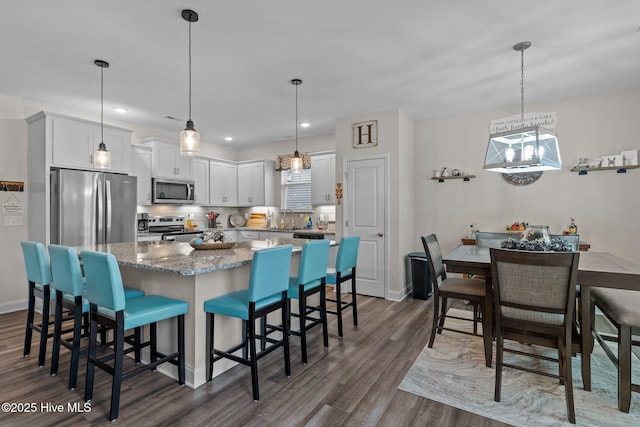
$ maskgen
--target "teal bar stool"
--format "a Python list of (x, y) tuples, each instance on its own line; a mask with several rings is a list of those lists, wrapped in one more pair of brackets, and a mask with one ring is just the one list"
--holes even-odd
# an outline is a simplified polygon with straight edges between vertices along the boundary
[[(50, 374), (54, 377), (58, 372), (60, 345), (62, 345), (71, 351), (71, 362), (69, 380), (69, 389), (75, 389), (77, 380), (77, 370), (81, 351), (80, 344), (81, 338), (88, 336), (88, 322), (89, 302), (84, 296), (86, 285), (82, 273), (80, 262), (76, 250), (70, 247), (59, 245), (49, 245), (48, 249), (50, 258), (52, 276), (56, 302), (51, 369)], [(73, 315), (73, 326), (71, 330), (63, 331), (62, 326), (63, 320), (63, 308)], [(144, 296), (144, 291), (125, 287), (125, 299), (129, 299)], [(102, 329), (101, 343), (106, 343), (106, 330)], [(67, 332), (73, 332), (72, 337), (67, 340), (61, 336)], [(136, 362), (140, 362), (140, 352), (139, 349), (136, 353)], [(134, 341), (140, 342), (141, 337), (135, 337)], [(84, 320), (84, 334), (83, 331), (83, 318)]]
[[(20, 243), (22, 249), (26, 271), (26, 275), (28, 283), (28, 306), (23, 356), (29, 356), (31, 348), (32, 334), (34, 330), (40, 334), (40, 341), (38, 361), (38, 366), (43, 367), (45, 363), (46, 347), (48, 337), (53, 336), (49, 332), (50, 302), (54, 296), (51, 286), (52, 278), (49, 258), (43, 243), (24, 241)], [(41, 324), (34, 323), (36, 298), (42, 299), (42, 309)]]
[[(354, 328), (358, 326), (357, 313), (356, 286), (356, 269), (360, 236), (341, 237), (336, 260), (336, 267), (327, 269), (326, 283), (335, 285), (335, 289), (336, 299), (327, 298), (327, 300), (336, 303), (336, 310), (327, 310), (328, 313), (337, 315), (339, 338), (343, 338), (343, 328), (342, 311), (348, 307), (352, 307)], [(343, 304), (341, 297), (341, 283), (351, 280), (351, 301)]]
[[(248, 289), (235, 292), (204, 301), (204, 310), (207, 314), (208, 358), (207, 382), (212, 380), (214, 362), (222, 358), (226, 358), (251, 367), (252, 387), (254, 401), (259, 401), (259, 393), (257, 363), (259, 359), (280, 347), (284, 348), (285, 370), (286, 375), (290, 377), (289, 328), (289, 316), (287, 294), (292, 248), (291, 244), (272, 248), (259, 250), (254, 253)], [(214, 318), (215, 314), (233, 317), (242, 319), (244, 336), (241, 343), (225, 351), (214, 349)], [(283, 327), (282, 339), (278, 340), (259, 336), (255, 332), (255, 324), (256, 320), (276, 310), (281, 310), (281, 319)], [(256, 347), (256, 339), (266, 340), (271, 345), (258, 353)], [(243, 357), (232, 354), (241, 349), (243, 350)]]
[[(289, 278), (289, 284), (288, 295), (289, 299), (298, 299), (298, 314), (291, 313), (291, 317), (298, 317), (300, 321), (300, 327), (298, 331), (290, 330), (291, 334), (300, 336), (302, 359), (303, 364), (307, 364), (307, 347), (306, 332), (315, 326), (321, 324), (323, 329), (323, 342), (326, 350), (328, 346), (328, 338), (326, 308), (326, 292), (325, 287), (330, 240), (317, 240), (307, 242), (303, 245), (298, 276)], [(320, 293), (320, 306), (308, 306), (307, 297)], [(312, 313), (319, 313), (319, 317), (314, 317)]]
[[(121, 385), (121, 381), (149, 370), (154, 370), (160, 364), (168, 362), (178, 366), (178, 381), (180, 385), (184, 384), (185, 372), (184, 347), (184, 317), (188, 310), (188, 302), (157, 295), (147, 295), (126, 300), (120, 271), (115, 257), (111, 254), (89, 251), (81, 251), (81, 257), (84, 265), (87, 287), (85, 295), (89, 302), (90, 329), (85, 391), (85, 401), (91, 401), (93, 394), (94, 375), (96, 366), (113, 376), (109, 419), (113, 421), (118, 417)], [(157, 351), (157, 322), (177, 317), (177, 352), (166, 355)], [(97, 358), (97, 336), (98, 324), (113, 329), (114, 340), (112, 344), (114, 352)], [(125, 373), (123, 369), (124, 355), (128, 353), (146, 347), (150, 347), (150, 364), (139, 365)], [(124, 330), (140, 329), (145, 325), (149, 325), (150, 340), (124, 350)]]

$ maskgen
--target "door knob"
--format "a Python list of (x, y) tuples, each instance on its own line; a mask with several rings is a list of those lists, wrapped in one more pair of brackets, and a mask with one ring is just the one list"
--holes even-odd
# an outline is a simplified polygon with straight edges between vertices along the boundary
[(378, 232), (377, 235), (379, 237), (383, 237), (384, 234), (382, 232)]

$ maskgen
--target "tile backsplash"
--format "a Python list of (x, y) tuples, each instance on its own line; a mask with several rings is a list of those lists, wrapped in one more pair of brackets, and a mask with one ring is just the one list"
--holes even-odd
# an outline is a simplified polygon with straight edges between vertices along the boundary
[(219, 224), (218, 227), (225, 228), (231, 226), (229, 222), (229, 216), (235, 213), (239, 213), (247, 217), (252, 213), (263, 213), (267, 214), (267, 219), (271, 218), (268, 227), (277, 227), (282, 217), (285, 221), (285, 228), (297, 227), (304, 228), (306, 224), (305, 217), (311, 215), (314, 229), (320, 224), (328, 228), (335, 224), (335, 206), (316, 206), (312, 212), (294, 212), (288, 211), (284, 212), (280, 209), (272, 206), (268, 207), (264, 206), (247, 208), (237, 208), (202, 206), (149, 205), (139, 205), (137, 211), (139, 213), (149, 213), (150, 216), (160, 216), (175, 215), (186, 216), (190, 213), (193, 221), (198, 226), (207, 224), (208, 212), (212, 211), (220, 214), (217, 220)]

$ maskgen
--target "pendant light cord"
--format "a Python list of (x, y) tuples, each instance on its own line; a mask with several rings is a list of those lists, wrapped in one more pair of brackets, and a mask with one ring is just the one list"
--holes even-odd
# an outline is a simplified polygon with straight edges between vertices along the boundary
[(103, 99), (104, 85), (104, 80), (103, 75), (104, 67), (102, 66), (100, 67), (101, 73), (101, 143), (104, 143), (104, 123), (103, 119), (104, 103)]
[(521, 102), (521, 121), (524, 121), (524, 52), (525, 48), (521, 49)]
[(191, 90), (192, 86), (191, 81), (191, 73), (192, 75), (191, 66), (191, 21), (189, 21), (189, 27), (188, 31), (189, 41), (188, 58), (189, 66), (189, 121), (191, 121), (191, 104), (192, 102), (191, 97), (192, 97)]
[(295, 85), (296, 95), (295, 114), (295, 128), (296, 148), (296, 153), (298, 150), (298, 84)]

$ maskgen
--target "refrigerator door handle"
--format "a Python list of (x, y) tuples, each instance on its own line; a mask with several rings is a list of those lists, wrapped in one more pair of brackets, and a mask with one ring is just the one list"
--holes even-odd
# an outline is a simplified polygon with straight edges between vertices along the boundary
[(95, 241), (96, 244), (100, 244), (104, 243), (104, 231), (103, 227), (104, 221), (104, 181), (101, 179), (97, 179), (94, 184), (97, 188), (96, 195), (96, 203), (97, 207), (96, 214)]
[(106, 219), (105, 228), (105, 234), (106, 234), (104, 243), (109, 243), (111, 234), (112, 214), (112, 201), (111, 182), (109, 179), (105, 179), (105, 186), (106, 184), (105, 193), (106, 204), (105, 207), (105, 215)]

